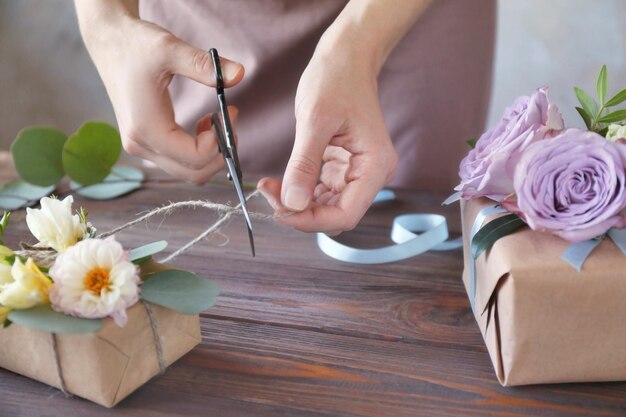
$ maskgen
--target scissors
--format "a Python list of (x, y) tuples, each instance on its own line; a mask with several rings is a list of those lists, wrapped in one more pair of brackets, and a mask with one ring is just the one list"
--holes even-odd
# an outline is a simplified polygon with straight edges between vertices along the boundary
[(216, 130), (219, 150), (224, 158), (228, 172), (227, 177), (232, 183), (238, 196), (245, 220), (252, 254), (253, 258), (255, 255), (255, 248), (251, 220), (247, 206), (246, 198), (243, 193), (242, 173), (239, 161), (231, 122), (226, 102), (224, 91), (224, 85), (219, 55), (216, 49), (213, 48), (208, 51), (212, 57), (216, 79), (216, 89), (221, 119), (215, 114), (212, 115), (212, 123)]

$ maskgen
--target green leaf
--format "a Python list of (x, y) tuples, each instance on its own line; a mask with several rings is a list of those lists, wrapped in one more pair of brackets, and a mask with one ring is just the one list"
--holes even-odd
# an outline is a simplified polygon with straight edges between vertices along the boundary
[(121, 141), (120, 136), (116, 129), (110, 125), (103, 122), (95, 122), (91, 121), (84, 124), (73, 134), (68, 138), (63, 149), (63, 163), (66, 173), (76, 182), (85, 185), (91, 185), (103, 181), (111, 172), (112, 168), (119, 158), (121, 151)]
[(75, 317), (54, 311), (47, 305), (41, 305), (28, 309), (18, 310), (14, 310), (8, 315), (8, 319), (17, 324), (34, 329), (55, 333), (86, 333), (97, 332), (102, 326), (102, 320), (98, 319), (88, 319)]
[(591, 122), (592, 116), (587, 113), (584, 109), (580, 107), (576, 107), (576, 109), (579, 114), (583, 120), (587, 129), (591, 129)]
[(607, 90), (607, 72), (606, 65), (603, 65), (599, 74), (597, 81), (597, 96), (601, 105), (605, 103), (606, 96)]
[(140, 263), (136, 261), (143, 261), (148, 260), (151, 256), (164, 250), (168, 245), (167, 241), (161, 240), (131, 250), (129, 256), (131, 262)]
[(55, 186), (43, 187), (30, 184), (22, 180), (18, 180), (0, 187), (0, 208), (7, 210), (14, 210), (26, 206), (30, 206), (39, 201), (39, 199), (48, 195), (54, 190)]
[(87, 186), (83, 186), (74, 181), (70, 181), (70, 187), (80, 195), (91, 199), (102, 200), (112, 199), (128, 193), (140, 188), (145, 174), (138, 168), (122, 166), (114, 166), (109, 175), (105, 178), (103, 182), (96, 184)]
[(588, 93), (577, 87), (573, 87), (577, 98), (581, 104), (584, 109), (586, 110), (589, 115), (595, 116), (598, 107), (594, 99), (590, 97)]
[(484, 251), (490, 248), (497, 240), (514, 232), (526, 224), (517, 214), (509, 214), (493, 220), (488, 223), (478, 231), (472, 240), (471, 245), (471, 253), (474, 258), (478, 258)]
[(624, 120), (626, 120), (626, 109), (622, 109), (624, 110), (618, 110), (607, 114), (602, 117), (598, 120), (601, 123), (615, 123)]
[(626, 89), (623, 89), (606, 102), (605, 107), (612, 107), (620, 104), (625, 101), (626, 101)]
[(166, 307), (187, 315), (195, 315), (209, 308), (215, 304), (219, 291), (219, 287), (215, 284), (208, 280), (186, 271), (178, 270), (164, 270), (156, 273), (152, 275), (145, 281), (141, 287), (142, 298), (146, 301)]
[(11, 213), (5, 211), (0, 219), (0, 245), (3, 245), (3, 237), (9, 222), (10, 216)]
[(606, 135), (608, 132), (608, 127), (605, 127), (599, 131), (598, 130), (598, 134), (604, 137), (606, 137)]
[(65, 174), (62, 159), (62, 155), (63, 147), (67, 137), (64, 133), (56, 129), (48, 127), (29, 127), (21, 130), (11, 145), (11, 150), (16, 169), (21, 178), (32, 184), (40, 186), (48, 186), (53, 185), (62, 179)]
[(466, 141), (466, 143), (471, 147), (469, 148), (474, 149), (478, 140), (478, 138), (472, 138)]

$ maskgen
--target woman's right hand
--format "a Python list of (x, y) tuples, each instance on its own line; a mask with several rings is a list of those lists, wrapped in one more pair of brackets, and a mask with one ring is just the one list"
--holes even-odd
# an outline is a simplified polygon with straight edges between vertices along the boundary
[[(176, 124), (168, 87), (175, 73), (211, 87), (215, 87), (215, 78), (212, 60), (208, 52), (191, 46), (159, 26), (139, 19), (137, 15), (136, 1), (97, 0), (93, 1), (76, 0), (76, 7), (83, 39), (103, 81), (114, 109), (121, 135), (124, 148), (129, 154), (150, 160), (173, 176), (198, 184), (208, 181), (215, 173), (223, 168), (224, 162), (220, 155), (209, 114), (197, 122), (195, 139)], [(225, 86), (232, 86), (241, 81), (244, 71), (242, 64), (221, 58)], [(236, 120), (236, 110), (231, 109), (231, 117)]]

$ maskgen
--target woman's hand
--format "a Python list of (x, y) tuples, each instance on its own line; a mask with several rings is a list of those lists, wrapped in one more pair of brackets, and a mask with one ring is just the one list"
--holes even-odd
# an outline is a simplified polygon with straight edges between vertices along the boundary
[[(198, 121), (195, 138), (187, 133), (175, 122), (174, 113), (167, 87), (176, 73), (211, 87), (215, 87), (215, 78), (211, 56), (205, 51), (192, 47), (157, 25), (138, 19), (136, 0), (102, 0), (90, 1), (76, 0), (76, 8), (84, 41), (103, 81), (114, 109), (125, 149), (129, 154), (150, 160), (172, 175), (199, 184), (206, 182), (224, 166), (223, 158), (219, 155), (215, 134), (208, 115)], [(226, 86), (236, 85), (242, 78), (244, 71), (241, 64), (222, 58), (221, 62)], [(235, 120), (235, 111), (230, 114)]]
[(397, 156), (385, 126), (377, 92), (376, 68), (366, 65), (358, 56), (348, 53), (327, 52), (319, 46), (301, 78), (296, 95), (296, 134), (294, 146), (283, 180), (264, 178), (258, 183), (258, 188), (277, 212), (294, 211), (298, 213), (277, 220), (302, 231), (320, 231), (334, 234), (354, 228), (369, 207), (378, 191), (390, 181), (395, 174)]
[(337, 18), (320, 39), (313, 57), (301, 78), (296, 97), (296, 135), (293, 151), (282, 181), (264, 177), (257, 187), (279, 214), (289, 211), (296, 213), (277, 220), (303, 231), (315, 231), (335, 234), (354, 228), (371, 204), (378, 191), (395, 176), (397, 157), (385, 125), (377, 92), (377, 76), (388, 55), (398, 42), (426, 9), (431, 0), (396, 0), (391, 8), (385, 0), (350, 0)]

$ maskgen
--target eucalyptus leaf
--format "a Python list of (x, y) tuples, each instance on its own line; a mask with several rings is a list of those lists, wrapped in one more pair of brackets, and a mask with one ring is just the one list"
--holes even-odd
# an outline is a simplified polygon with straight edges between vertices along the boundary
[(626, 101), (626, 89), (623, 89), (606, 102), (605, 107), (612, 107), (620, 104), (625, 101)]
[(469, 148), (474, 149), (478, 140), (478, 138), (472, 138), (466, 141), (466, 143), (471, 147)]
[(84, 124), (73, 134), (69, 137), (64, 146), (62, 157), (65, 170), (72, 180), (83, 185), (91, 185), (103, 181), (111, 172), (121, 153), (121, 141), (120, 136), (116, 129), (107, 123), (90, 121)]
[(594, 116), (597, 111), (597, 105), (594, 99), (590, 97), (588, 93), (577, 87), (573, 87), (577, 98), (581, 104), (583, 108), (587, 111), (588, 114)]
[(39, 201), (39, 199), (48, 195), (54, 191), (55, 186), (42, 187), (30, 184), (22, 180), (17, 180), (1, 187), (0, 188), (0, 209), (13, 210), (26, 206), (30, 206)]
[(139, 169), (134, 167), (120, 166), (114, 166), (108, 176), (101, 183), (85, 186), (73, 181), (70, 182), (70, 188), (80, 195), (90, 199), (103, 200), (112, 199), (128, 193), (140, 188), (145, 174)]
[(514, 232), (526, 224), (517, 214), (510, 214), (494, 219), (488, 223), (478, 231), (472, 240), (470, 247), (472, 256), (476, 259), (486, 250), (490, 248), (497, 240)]
[(619, 122), (623, 120), (626, 120), (626, 109), (622, 109), (624, 110), (618, 110), (607, 114), (602, 117), (598, 120), (601, 123), (612, 123)]
[(587, 113), (584, 109), (580, 107), (576, 107), (576, 109), (579, 114), (583, 120), (587, 129), (591, 129), (592, 120), (592, 116)]
[(603, 65), (599, 74), (597, 81), (597, 95), (600, 103), (602, 106), (605, 102), (607, 90), (607, 72), (606, 65)]
[(161, 240), (162, 241), (157, 241), (131, 250), (129, 255), (130, 261), (135, 262), (141, 260), (148, 260), (151, 256), (164, 250), (168, 245), (167, 241)]
[(141, 287), (142, 298), (146, 301), (172, 309), (183, 314), (192, 315), (198, 314), (214, 305), (219, 293), (219, 287), (215, 284), (208, 280), (186, 271), (178, 270), (164, 270), (156, 273), (152, 275), (145, 281)]
[(41, 305), (32, 308), (20, 310), (14, 310), (8, 315), (8, 319), (17, 324), (34, 329), (55, 333), (88, 333), (97, 332), (102, 326), (102, 320), (96, 319), (88, 319), (75, 317), (54, 311), (47, 305)]
[(16, 169), (21, 178), (32, 184), (40, 186), (48, 186), (53, 185), (62, 179), (65, 174), (62, 159), (62, 155), (63, 147), (67, 137), (64, 133), (56, 129), (48, 127), (30, 127), (21, 130), (11, 145), (11, 150)]

